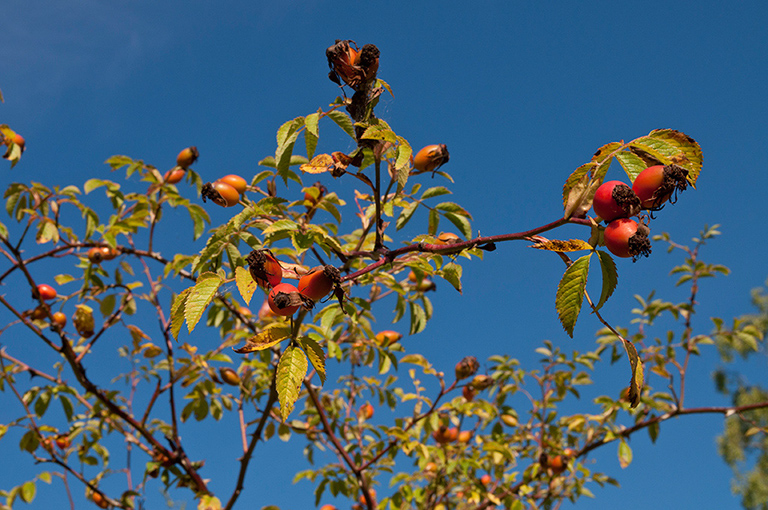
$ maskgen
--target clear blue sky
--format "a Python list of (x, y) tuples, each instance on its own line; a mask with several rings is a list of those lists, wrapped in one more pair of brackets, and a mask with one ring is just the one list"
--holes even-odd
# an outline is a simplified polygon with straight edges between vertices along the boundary
[[(704, 149), (704, 168), (696, 191), (689, 191), (651, 225), (655, 232), (665, 231), (685, 243), (706, 224), (720, 223), (723, 235), (703, 252), (704, 259), (731, 267), (732, 275), (703, 283), (698, 331), (709, 332), (708, 316), (732, 317), (750, 311), (749, 290), (762, 284), (768, 274), (764, 220), (768, 174), (768, 105), (765, 85), (768, 80), (768, 3), (756, 1), (729, 6), (722, 2), (483, 2), (329, 2), (85, 1), (64, 3), (47, 1), (6, 5), (0, 18), (0, 87), (5, 97), (0, 118), (26, 137), (28, 149), (17, 168), (0, 172), (2, 187), (16, 180), (35, 180), (49, 185), (80, 184), (94, 175), (109, 178), (109, 168), (101, 163), (112, 154), (127, 154), (167, 170), (180, 148), (195, 144), (203, 155), (195, 167), (207, 181), (232, 171), (248, 177), (258, 171), (256, 161), (275, 152), (275, 131), (285, 120), (310, 113), (334, 100), (339, 90), (328, 79), (324, 50), (338, 38), (375, 43), (382, 52), (379, 76), (393, 86), (395, 98), (384, 96), (377, 112), (416, 147), (432, 143), (447, 143), (452, 158), (446, 169), (456, 180), (453, 198), (474, 214), (473, 229), (487, 235), (525, 230), (554, 220), (562, 213), (561, 190), (566, 177), (606, 142), (634, 139), (656, 128), (676, 128), (695, 138)], [(448, 373), (459, 358), (471, 354), (482, 360), (495, 353), (510, 353), (529, 365), (538, 358), (533, 351), (545, 338), (566, 349), (591, 350), (599, 323), (584, 313), (571, 340), (563, 333), (554, 310), (554, 294), (562, 269), (559, 258), (507, 242), (484, 260), (465, 264), (463, 297), (441, 282), (433, 299), (437, 312), (424, 333), (405, 341)], [(646, 509), (651, 504), (665, 508), (735, 508), (739, 502), (730, 495), (730, 471), (717, 455), (714, 437), (723, 428), (720, 417), (687, 417), (664, 424), (655, 446), (643, 434), (632, 440), (635, 462), (622, 471), (613, 445), (594, 454), (598, 468), (619, 479), (623, 489), (591, 487), (597, 498), (579, 500), (580, 509)], [(239, 508), (258, 508), (269, 503), (296, 510), (313, 507), (309, 483), (290, 484), (302, 452), (273, 439), (253, 466)], [(666, 273), (682, 260), (658, 245), (652, 257), (635, 263), (619, 261), (620, 284), (604, 312), (610, 322), (628, 327), (635, 294), (646, 296), (653, 288), (672, 302), (686, 298)], [(213, 477), (234, 468), (237, 432), (235, 421), (228, 424), (232, 437), (213, 436), (193, 423), (183, 432), (230, 456), (209, 454), (207, 468)], [(712, 352), (698, 360), (688, 392), (688, 405), (727, 404), (713, 393), (710, 375), (717, 361)], [(594, 393), (617, 394), (629, 378), (625, 362), (599, 368)], [(19, 464), (0, 463), (0, 486), (5, 488), (29, 478), (28, 456)], [(60, 483), (43, 489), (30, 508), (64, 508)], [(168, 254), (176, 241), (197, 252), (184, 231), (162, 248)], [(348, 184), (328, 180), (326, 185), (350, 199)], [(584, 229), (565, 229), (558, 237), (587, 237)], [(200, 330), (188, 340), (206, 343), (216, 337)], [(224, 495), (232, 489), (224, 478), (212, 487)], [(149, 509), (163, 504), (159, 495), (150, 494)], [(388, 325), (389, 304), (381, 310), (381, 327)], [(326, 124), (320, 136), (336, 136), (333, 125)], [(619, 168), (611, 169), (610, 178), (626, 179)], [(226, 220), (223, 210), (214, 220)]]

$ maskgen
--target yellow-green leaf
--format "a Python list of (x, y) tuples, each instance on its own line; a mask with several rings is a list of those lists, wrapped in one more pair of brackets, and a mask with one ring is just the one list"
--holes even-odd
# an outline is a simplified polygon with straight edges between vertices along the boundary
[(242, 297), (246, 304), (249, 304), (255, 290), (258, 286), (251, 276), (250, 271), (244, 267), (236, 267), (235, 273), (236, 283)]
[(394, 144), (397, 143), (397, 136), (385, 122), (380, 120), (378, 124), (372, 125), (366, 129), (361, 137), (363, 139), (385, 140)]
[(323, 173), (328, 171), (334, 166), (333, 157), (328, 154), (319, 154), (314, 156), (310, 162), (300, 166), (301, 171), (306, 173), (315, 174)]
[(36, 486), (34, 481), (27, 481), (21, 486), (20, 495), (21, 499), (26, 503), (30, 503), (34, 500), (36, 493)]
[(569, 336), (573, 338), (573, 330), (581, 308), (586, 286), (591, 253), (578, 259), (571, 264), (565, 272), (559, 284), (556, 296), (556, 306), (561, 323), (563, 327)]
[(291, 333), (290, 326), (284, 323), (272, 323), (265, 327), (265, 329), (258, 334), (250, 338), (246, 341), (246, 345), (240, 348), (232, 348), (235, 352), (243, 354), (267, 349), (289, 337)]
[(325, 353), (319, 344), (310, 338), (308, 337), (302, 337), (297, 340), (299, 344), (306, 354), (315, 370), (320, 378), (323, 385), (326, 379), (325, 357)]
[(618, 453), (619, 461), (622, 468), (626, 468), (632, 461), (632, 451), (626, 440), (622, 438), (619, 444)]
[(677, 147), (682, 153), (687, 161), (672, 161), (682, 166), (689, 170), (688, 179), (693, 188), (702, 168), (703, 159), (701, 147), (694, 139), (683, 133), (672, 129), (660, 129), (650, 132), (649, 137), (659, 139)]
[(591, 160), (599, 165), (606, 164), (610, 163), (610, 159), (619, 148), (623, 145), (622, 142), (612, 142), (603, 146), (595, 152)]
[(301, 349), (297, 347), (290, 346), (283, 352), (278, 365), (276, 379), (276, 384), (283, 423), (291, 413), (298, 398), (300, 388), (308, 367), (307, 357)]
[(185, 301), (185, 308), (184, 312), (189, 332), (191, 333), (202, 316), (203, 313), (214, 297), (216, 292), (223, 282), (222, 278), (218, 274), (208, 272), (200, 275), (195, 285)]
[(637, 407), (640, 401), (640, 397), (644, 382), (644, 366), (633, 343), (621, 337), (625, 349), (629, 358), (632, 372), (628, 394), (628, 399), (632, 408)]

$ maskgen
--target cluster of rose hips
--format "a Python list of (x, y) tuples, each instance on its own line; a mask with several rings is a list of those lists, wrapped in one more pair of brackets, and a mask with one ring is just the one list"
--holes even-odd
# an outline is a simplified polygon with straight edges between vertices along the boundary
[[(631, 187), (620, 181), (609, 181), (602, 184), (597, 190), (594, 197), (593, 206), (595, 213), (608, 224), (604, 233), (605, 244), (609, 251), (618, 257), (632, 257), (634, 261), (640, 255), (648, 256), (652, 250), (648, 236), (650, 231), (647, 225), (648, 215), (639, 216), (642, 211), (654, 212), (660, 210), (666, 202), (676, 200), (676, 192), (686, 190), (688, 170), (677, 165), (654, 165), (643, 170), (635, 179)], [(639, 222), (631, 218), (638, 215)]]
[(300, 278), (298, 288), (291, 284), (282, 282), (283, 273), (281, 264), (269, 250), (254, 250), (246, 258), (251, 276), (258, 285), (269, 291), (267, 302), (269, 307), (276, 315), (288, 317), (294, 314), (299, 308), (312, 309), (315, 303), (329, 294), (333, 290), (340, 287), (340, 274), (337, 268), (329, 265), (314, 268)]
[(26, 314), (33, 320), (50, 320), (51, 324), (51, 328), (58, 330), (62, 329), (66, 325), (67, 319), (66, 315), (60, 311), (50, 314), (50, 306), (45, 302), (54, 300), (58, 295), (56, 290), (48, 284), (39, 284), (32, 292), (32, 298), (37, 301), (41, 300), (44, 302)]
[[(61, 311), (52, 313), (48, 302), (57, 298), (58, 294), (55, 288), (47, 284), (38, 284), (32, 291), (32, 299), (38, 302), (43, 301), (38, 306), (31, 310), (26, 311), (23, 315), (35, 321), (49, 321), (51, 329), (55, 331), (60, 331), (67, 325), (67, 316)], [(88, 307), (78, 305), (77, 311), (73, 314), (73, 322), (77, 331), (82, 337), (87, 338), (91, 337), (94, 333), (94, 326), (93, 319)]]

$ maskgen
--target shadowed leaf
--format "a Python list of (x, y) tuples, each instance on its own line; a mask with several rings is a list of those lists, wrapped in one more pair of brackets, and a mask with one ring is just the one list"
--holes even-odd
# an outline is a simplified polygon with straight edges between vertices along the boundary
[(573, 262), (565, 272), (559, 284), (556, 296), (556, 306), (561, 323), (567, 334), (572, 338), (573, 336), (573, 330), (581, 308), (586, 286), (591, 253), (582, 257)]

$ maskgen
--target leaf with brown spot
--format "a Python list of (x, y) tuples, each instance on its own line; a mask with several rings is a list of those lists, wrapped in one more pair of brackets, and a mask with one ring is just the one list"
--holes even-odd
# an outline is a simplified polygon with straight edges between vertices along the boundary
[(582, 240), (576, 239), (571, 239), (566, 241), (562, 240), (548, 240), (531, 245), (530, 247), (543, 250), (558, 252), (571, 252), (585, 250), (592, 250), (593, 248), (590, 244)]
[(334, 163), (333, 157), (328, 154), (319, 154), (314, 156), (310, 162), (300, 166), (301, 171), (306, 173), (315, 174), (323, 173), (329, 171), (333, 167)]
[(267, 349), (289, 337), (291, 332), (290, 327), (283, 323), (274, 323), (265, 327), (263, 331), (247, 340), (246, 345), (240, 348), (233, 348), (234, 351), (241, 354), (254, 352)]

